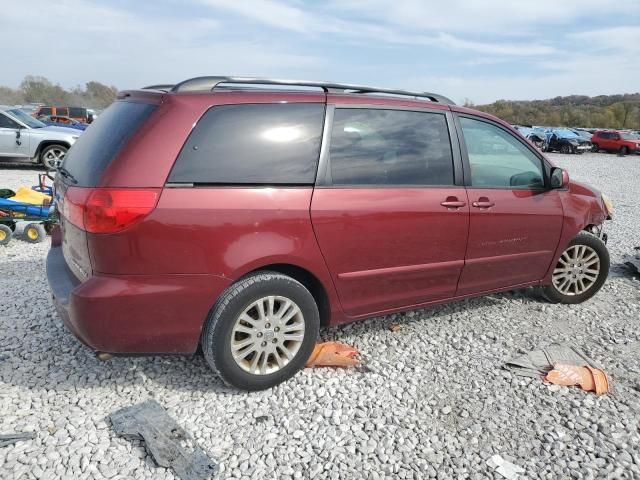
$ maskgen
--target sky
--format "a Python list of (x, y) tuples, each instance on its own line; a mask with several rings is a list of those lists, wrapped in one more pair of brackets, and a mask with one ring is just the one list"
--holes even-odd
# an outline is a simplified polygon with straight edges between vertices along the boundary
[(0, 42), (3, 46), (0, 85), (16, 87), (26, 74), (41, 75), (68, 88), (95, 80), (126, 90), (156, 83), (172, 83), (200, 75), (233, 75), (320, 80), (436, 92), (462, 103), (467, 100), (480, 104), (502, 99), (539, 99), (572, 94), (591, 95), (640, 92), (640, 0), (321, 0), (3, 0), (0, 12)]

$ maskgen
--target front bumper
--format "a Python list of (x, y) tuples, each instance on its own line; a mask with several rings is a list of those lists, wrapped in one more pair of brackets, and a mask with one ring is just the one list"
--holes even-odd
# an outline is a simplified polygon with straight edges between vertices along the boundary
[(125, 354), (192, 353), (197, 349), (202, 327), (215, 300), (231, 284), (230, 280), (218, 276), (197, 274), (191, 275), (94, 275), (82, 283), (75, 277), (67, 265), (60, 247), (52, 247), (47, 257), (46, 270), (55, 308), (69, 330), (82, 342), (95, 351)]

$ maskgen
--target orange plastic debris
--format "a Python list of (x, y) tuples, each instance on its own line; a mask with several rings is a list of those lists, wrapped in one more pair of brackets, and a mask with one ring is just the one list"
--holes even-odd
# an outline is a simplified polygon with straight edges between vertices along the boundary
[(604, 371), (587, 366), (564, 365), (558, 364), (546, 375), (545, 380), (553, 384), (569, 386), (578, 385), (585, 391), (594, 391), (598, 395), (604, 394), (609, 392), (609, 383), (607, 375)]
[(401, 326), (400, 324), (394, 323), (389, 326), (389, 330), (394, 333), (400, 331), (402, 327)]
[(305, 366), (308, 367), (320, 367), (324, 366), (347, 367), (358, 365), (359, 361), (355, 358), (359, 353), (357, 350), (350, 346), (336, 342), (326, 342), (317, 344)]

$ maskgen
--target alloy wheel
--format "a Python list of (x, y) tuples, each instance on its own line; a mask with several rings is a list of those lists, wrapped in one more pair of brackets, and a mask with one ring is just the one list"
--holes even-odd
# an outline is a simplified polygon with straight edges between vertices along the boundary
[(305, 319), (299, 306), (290, 299), (282, 296), (267, 296), (254, 301), (238, 316), (231, 333), (231, 351), (236, 364), (245, 371), (254, 375), (267, 375), (278, 371), (287, 365), (296, 355), (302, 346), (305, 330)]
[(46, 151), (43, 157), (43, 161), (48, 169), (56, 169), (61, 166), (63, 161), (66, 154), (66, 149), (57, 147), (53, 147)]
[(570, 296), (581, 295), (590, 289), (596, 282), (600, 273), (600, 258), (595, 250), (587, 245), (573, 245), (563, 252), (553, 273), (552, 278), (553, 285), (560, 293)]

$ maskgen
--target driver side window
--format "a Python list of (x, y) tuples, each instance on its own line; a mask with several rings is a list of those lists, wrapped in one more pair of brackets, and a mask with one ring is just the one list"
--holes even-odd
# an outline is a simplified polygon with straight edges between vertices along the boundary
[(0, 113), (0, 128), (18, 129), (19, 125), (14, 121), (5, 115)]
[(505, 130), (486, 122), (469, 118), (460, 117), (464, 138), (467, 148), (471, 172), (471, 183), (473, 187), (488, 188), (517, 188), (521, 189), (540, 188), (544, 187), (544, 179), (542, 161), (525, 146)]

